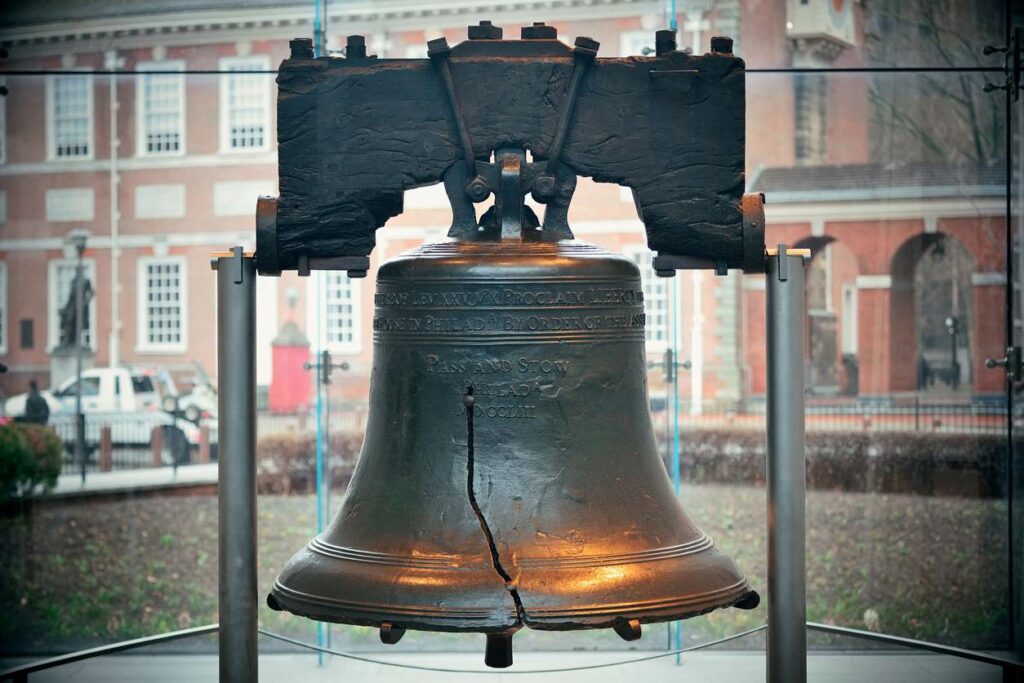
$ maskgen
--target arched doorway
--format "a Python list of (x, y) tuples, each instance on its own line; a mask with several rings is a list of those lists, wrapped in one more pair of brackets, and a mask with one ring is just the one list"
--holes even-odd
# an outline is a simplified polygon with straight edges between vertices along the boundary
[(812, 255), (806, 278), (806, 308), (805, 353), (807, 385), (811, 393), (819, 395), (856, 395), (858, 391), (858, 373), (857, 342), (858, 328), (856, 279), (858, 272), (858, 264), (852, 250), (830, 237), (820, 236), (803, 240), (794, 246), (811, 249)]
[(972, 332), (973, 313), (971, 281), (975, 261), (967, 248), (956, 238), (944, 233), (919, 234), (906, 242), (897, 250), (892, 259), (891, 322), (890, 366), (892, 370), (892, 387), (894, 391), (913, 391), (937, 393), (970, 393), (973, 387), (972, 352), (973, 347)]

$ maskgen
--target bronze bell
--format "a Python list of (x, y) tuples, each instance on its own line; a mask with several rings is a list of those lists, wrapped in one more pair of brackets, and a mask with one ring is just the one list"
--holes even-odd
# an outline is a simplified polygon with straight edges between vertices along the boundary
[(318, 620), (380, 627), (383, 641), (395, 643), (407, 629), (485, 632), (488, 636), (486, 662), (493, 667), (511, 664), (511, 635), (522, 626), (550, 630), (613, 628), (628, 641), (639, 637), (641, 623), (682, 619), (727, 606), (753, 608), (759, 599), (742, 573), (687, 516), (676, 497), (656, 448), (647, 399), (643, 296), (638, 269), (630, 260), (588, 244), (543, 233), (527, 207), (522, 237), (499, 233), (496, 218), (469, 239), (426, 245), (394, 258), (379, 268), (375, 300), (374, 355), (368, 423), (361, 455), (341, 511), (326, 530), (293, 557), (277, 578), (267, 602), (273, 607)]

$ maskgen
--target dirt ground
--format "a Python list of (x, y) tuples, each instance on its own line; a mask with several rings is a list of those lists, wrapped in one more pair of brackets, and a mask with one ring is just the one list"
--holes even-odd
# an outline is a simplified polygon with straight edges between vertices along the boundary
[[(217, 500), (210, 495), (37, 505), (28, 514), (0, 517), (0, 654), (64, 651), (217, 621)], [(808, 496), (808, 619), (981, 649), (1005, 647), (1005, 606), (1007, 602), (1006, 507), (1002, 501), (955, 498), (809, 491)], [(749, 575), (756, 590), (765, 594), (765, 491), (757, 487), (684, 486), (681, 499), (690, 515)], [(261, 496), (259, 503), (259, 575), (261, 590), (266, 592), (283, 563), (312, 536), (315, 525), (315, 500), (309, 496)], [(523, 629), (516, 637), (517, 649), (663, 649), (670, 643), (666, 625), (650, 625), (642, 640), (628, 645), (609, 632), (542, 633)], [(685, 646), (764, 623), (764, 602), (756, 611), (724, 610), (683, 622), (681, 642)], [(481, 650), (482, 636), (410, 632), (398, 647), (427, 650)], [(264, 628), (315, 641), (316, 624), (264, 608), (260, 616)], [(382, 648), (374, 631), (366, 628), (331, 626), (331, 646), (365, 650)]]

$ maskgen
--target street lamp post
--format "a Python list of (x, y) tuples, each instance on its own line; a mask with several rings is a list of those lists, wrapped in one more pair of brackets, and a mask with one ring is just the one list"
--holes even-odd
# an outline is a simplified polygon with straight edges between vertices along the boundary
[(85, 420), (82, 408), (82, 343), (84, 310), (83, 312), (84, 295), (83, 286), (84, 282), (83, 263), (83, 257), (88, 237), (88, 232), (81, 229), (71, 231), (68, 237), (76, 252), (76, 260), (75, 277), (73, 282), (75, 307), (74, 327), (76, 390), (75, 403), (76, 427), (74, 453), (75, 458), (80, 465), (82, 482), (84, 483), (86, 475), (85, 444)]

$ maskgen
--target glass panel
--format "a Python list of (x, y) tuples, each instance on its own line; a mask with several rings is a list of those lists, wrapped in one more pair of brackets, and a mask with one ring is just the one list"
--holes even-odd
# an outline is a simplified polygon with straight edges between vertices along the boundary
[[(212, 45), (126, 44), (117, 51), (123, 75), (6, 76), (0, 175), (0, 253), (5, 281), (0, 330), (11, 371), (0, 376), (6, 417), (23, 412), (29, 380), (37, 379), (50, 408), (56, 441), (43, 437), (37, 459), (64, 464), (58, 492), (121, 470), (139, 469), (139, 486), (100, 500), (69, 496), (22, 508), (0, 522), (0, 656), (72, 649), (216, 620), (216, 443), (216, 350), (209, 251), (240, 242), (251, 248), (254, 199), (276, 191), (275, 75), (250, 72), (274, 69), (306, 25), (272, 29), (261, 26)], [(809, 618), (982, 649), (1007, 646), (1006, 412), (1000, 376), (984, 368), (985, 357), (1001, 357), (1003, 338), (1005, 123), (1000, 96), (983, 93), (984, 74), (750, 74), (748, 78), (748, 186), (768, 194), (768, 240), (813, 248), (808, 277)], [(682, 502), (696, 521), (765, 591), (763, 278), (684, 273), (671, 280), (647, 278), (649, 383), (656, 431), (670, 462), (673, 394), (659, 365), (668, 347), (677, 343), (682, 407)], [(323, 340), (339, 366), (325, 394), (332, 514), (337, 511), (360, 454), (372, 364), (373, 271), (362, 286), (328, 274), (323, 293), (293, 274), (259, 281), (259, 388), (260, 591), (265, 592), (286, 560), (316, 533), (314, 372), (306, 368)], [(751, 68), (994, 65), (1000, 56), (979, 57), (985, 42), (1000, 44), (999, 3), (831, 3), (787, 29), (789, 4), (717, 1), (680, 14), (680, 45), (703, 52), (711, 34), (732, 34)], [(135, 366), (155, 373), (117, 378), (121, 390), (106, 398), (99, 378), (89, 398), (108, 400), (87, 416), (85, 462), (73, 461), (73, 414), (47, 391), (70, 377), (55, 353), (74, 271), (64, 238), (73, 226), (91, 231), (84, 265), (91, 285), (86, 366)], [(581, 179), (570, 219), (578, 236), (649, 264), (631, 196)], [(626, 6), (596, 18), (588, 8), (551, 10), (563, 37), (593, 34), (605, 44), (601, 54), (643, 54), (663, 15), (634, 16)], [(384, 18), (363, 23), (371, 54), (423, 57), (425, 37), (445, 32), (454, 43), (477, 16), (412, 17), (414, 28), (392, 31)], [(671, 649), (677, 641), (664, 625), (650, 625), (643, 640), (626, 645), (609, 631), (553, 633), (525, 630), (516, 636), (517, 650)], [(381, 645), (373, 629), (333, 626), (321, 641), (339, 649), (385, 650), (414, 658), (420, 650), (482, 650), (482, 636), (409, 632), (398, 650)], [(444, 233), (445, 211), (411, 207), (381, 232), (373, 265)], [(49, 50), (16, 38), (5, 69), (103, 69), (106, 49)], [(683, 622), (679, 642), (689, 646), (764, 622), (764, 607), (748, 612), (725, 610)], [(198, 483), (185, 496), (142, 495), (143, 482), (170, 480), (171, 466), (186, 467)], [(318, 637), (314, 622), (262, 608), (264, 626), (311, 642)], [(241, 71), (219, 75), (133, 73), (146, 62)], [(35, 11), (22, 2), (0, 40)], [(162, 396), (177, 396), (174, 415), (152, 396), (159, 377)], [(821, 20), (825, 38), (803, 38)], [(16, 320), (21, 331), (17, 345), (6, 339)], [(514, 37), (519, 26), (492, 15)], [(327, 40), (338, 49), (343, 24)], [(852, 12), (852, 39), (841, 13)], [(731, 647), (762, 647), (757, 638)]]

